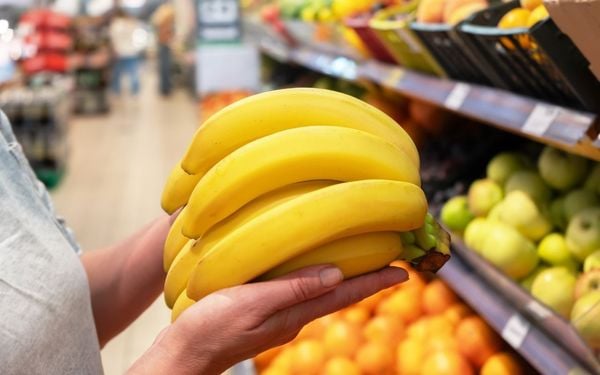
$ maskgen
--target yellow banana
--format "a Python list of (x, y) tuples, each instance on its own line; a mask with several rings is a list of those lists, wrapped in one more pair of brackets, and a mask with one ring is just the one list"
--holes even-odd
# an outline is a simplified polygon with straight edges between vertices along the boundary
[(323, 188), (278, 205), (231, 232), (206, 253), (191, 273), (187, 288), (188, 297), (197, 300), (217, 290), (245, 283), (255, 278), (276, 266), (311, 249), (336, 239), (363, 233), (382, 231), (411, 231), (424, 225), (427, 212), (427, 201), (421, 188), (411, 183), (387, 180), (362, 180), (343, 183)]
[(171, 314), (171, 321), (174, 322), (181, 313), (191, 306), (196, 302), (188, 297), (186, 291), (184, 290), (179, 296), (176, 301), (173, 307)]
[(291, 129), (279, 132), (252, 142), (231, 153), (216, 165), (198, 182), (187, 205), (181, 214), (184, 218), (183, 233), (190, 238), (199, 238), (212, 226), (234, 212), (240, 207), (260, 195), (272, 190), (296, 182), (321, 179), (348, 181), (368, 179), (385, 179), (403, 181), (416, 185), (420, 185), (419, 171), (409, 159), (404, 152), (383, 139), (360, 130), (346, 128), (325, 126), (314, 126)]
[(184, 246), (189, 240), (189, 238), (185, 237), (182, 232), (182, 228), (184, 221), (184, 219), (180, 213), (179, 215), (172, 224), (168, 234), (165, 241), (163, 255), (163, 267), (166, 273), (168, 271), (173, 261), (177, 255)]
[(272, 269), (260, 277), (261, 280), (269, 280), (311, 265), (324, 264), (334, 264), (343, 272), (345, 278), (349, 278), (380, 269), (388, 265), (394, 260), (401, 256), (403, 249), (401, 237), (398, 232), (372, 232), (344, 238), (328, 243), (294, 258)]
[(388, 140), (397, 147), (404, 150), (415, 167), (419, 169), (419, 156), (416, 148), (410, 137), (394, 120), (378, 109), (360, 100), (344, 94), (328, 90), (312, 88), (294, 88), (267, 92), (238, 101), (213, 115), (197, 130), (182, 162), (183, 169), (190, 173), (203, 175), (223, 158), (240, 147), (252, 141), (286, 129), (306, 126), (323, 125), (352, 128), (364, 131)]
[(335, 181), (310, 181), (302, 183), (292, 184), (261, 196), (244, 206), (226, 219), (220, 222), (212, 228), (193, 246), (185, 246), (172, 263), (165, 280), (164, 293), (166, 304), (171, 308), (186, 286), (190, 275), (195, 266), (205, 253), (209, 250), (219, 241), (229, 233), (277, 205), (304, 194), (332, 185)]
[(178, 209), (187, 203), (188, 199), (197, 183), (203, 175), (191, 175), (187, 173), (181, 168), (181, 164), (177, 163), (168, 178), (162, 194), (161, 205), (164, 211), (170, 214), (172, 214)]

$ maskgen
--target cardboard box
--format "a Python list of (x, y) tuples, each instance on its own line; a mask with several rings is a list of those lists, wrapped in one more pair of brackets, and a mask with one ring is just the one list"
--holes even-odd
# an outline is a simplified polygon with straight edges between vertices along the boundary
[(600, 0), (544, 0), (544, 3), (556, 25), (570, 38), (590, 63), (590, 69), (600, 81), (600, 43), (598, 39), (600, 35)]

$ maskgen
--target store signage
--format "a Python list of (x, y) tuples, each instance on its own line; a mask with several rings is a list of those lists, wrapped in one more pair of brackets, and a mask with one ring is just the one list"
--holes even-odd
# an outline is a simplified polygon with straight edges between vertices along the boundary
[(198, 36), (200, 44), (213, 44), (237, 42), (241, 40), (241, 12), (238, 0), (197, 0), (197, 10)]

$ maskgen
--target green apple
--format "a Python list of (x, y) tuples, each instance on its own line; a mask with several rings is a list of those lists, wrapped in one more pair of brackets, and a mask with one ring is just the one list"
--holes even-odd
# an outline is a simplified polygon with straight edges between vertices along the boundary
[(558, 228), (563, 230), (567, 228), (568, 222), (564, 210), (564, 197), (558, 197), (551, 202), (549, 210), (552, 223)]
[(565, 196), (563, 206), (564, 211), (567, 222), (569, 222), (576, 214), (584, 209), (589, 207), (600, 206), (600, 201), (594, 192), (588, 190), (582, 189), (577, 189), (571, 191)]
[(538, 208), (536, 204), (529, 195), (519, 190), (509, 192), (502, 202), (499, 211), (498, 219), (503, 222), (512, 226), (528, 238), (534, 241), (539, 240), (552, 230), (552, 225), (549, 220)]
[(597, 194), (600, 194), (600, 163), (595, 163), (595, 164), (591, 170), (583, 185), (584, 189), (591, 191)]
[(531, 287), (533, 283), (533, 282), (539, 273), (549, 268), (549, 266), (544, 264), (537, 264), (539, 265), (526, 276), (526, 277), (519, 280), (519, 284), (526, 290), (529, 292), (531, 291)]
[(486, 216), (492, 208), (502, 200), (503, 196), (502, 188), (497, 183), (490, 179), (481, 179), (475, 181), (470, 187), (468, 193), (468, 203), (470, 211), (476, 216), (481, 217)]
[(511, 226), (498, 221), (490, 221), (488, 224), (488, 233), (483, 242), (480, 254), (510, 277), (514, 279), (519, 279), (524, 277), (530, 273), (538, 264), (538, 258), (535, 246), (532, 241), (528, 239)]
[(579, 298), (574, 305), (571, 312), (571, 322), (584, 340), (594, 349), (600, 349), (600, 291), (593, 291), (587, 293)]
[(586, 176), (588, 168), (588, 161), (584, 158), (547, 146), (545, 147), (538, 160), (538, 167), (541, 176), (546, 182), (550, 186), (558, 190), (565, 191), (570, 189), (580, 184)]
[(489, 229), (489, 222), (484, 218), (474, 218), (467, 226), (464, 232), (464, 238), (465, 244), (473, 250), (479, 252), (482, 247), (483, 243), (485, 239), (488, 235)]
[(600, 207), (592, 207), (583, 210), (573, 217), (568, 226), (566, 233), (567, 246), (576, 259), (583, 262), (585, 258), (598, 249), (600, 249)]
[(505, 185), (505, 192), (507, 194), (513, 191), (522, 191), (528, 195), (539, 204), (544, 204), (550, 200), (551, 196), (551, 190), (537, 172), (526, 170), (514, 172), (507, 181)]
[(487, 166), (487, 178), (491, 179), (496, 182), (501, 186), (503, 186), (507, 180), (514, 172), (528, 168), (527, 157), (522, 154), (514, 152), (503, 152), (491, 159)]
[(473, 214), (469, 210), (467, 197), (463, 195), (452, 198), (443, 205), (441, 212), (441, 220), (449, 229), (456, 231), (463, 231), (469, 222), (474, 218)]
[(584, 272), (588, 272), (595, 269), (600, 269), (600, 249), (595, 251), (586, 257), (584, 261), (583, 270)]
[(556, 265), (573, 260), (570, 252), (568, 249), (565, 237), (561, 234), (557, 233), (552, 233), (545, 236), (538, 245), (537, 250), (540, 259), (552, 265)]
[(576, 277), (569, 270), (564, 267), (550, 267), (539, 274), (535, 279), (531, 288), (531, 294), (539, 300), (547, 305), (561, 315), (568, 318), (574, 302), (574, 292), (576, 281)]

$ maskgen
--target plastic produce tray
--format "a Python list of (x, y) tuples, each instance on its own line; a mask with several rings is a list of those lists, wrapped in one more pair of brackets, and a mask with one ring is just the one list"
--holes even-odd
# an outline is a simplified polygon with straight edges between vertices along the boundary
[(519, 6), (519, 2), (515, 1), (481, 11), (457, 26), (457, 34), (470, 51), (476, 51), (492, 69), (493, 73), (490, 77), (496, 86), (558, 104), (596, 112), (600, 111), (600, 83), (588, 68), (589, 64), (569, 38), (559, 30), (550, 18), (539, 22), (531, 28), (501, 29), (495, 26), (504, 14), (511, 9)]
[(411, 29), (410, 24), (414, 19), (414, 13), (419, 1), (412, 1), (412, 2), (402, 6), (391, 7), (377, 12), (370, 22), (370, 27), (377, 35), (382, 42), (393, 56), (397, 63), (408, 68), (442, 77), (448, 75), (446, 69), (437, 61), (437, 57), (433, 55)]
[(366, 14), (361, 14), (348, 18), (345, 22), (346, 26), (352, 28), (363, 42), (375, 59), (387, 63), (394, 63), (397, 61), (394, 57), (388, 50), (384, 43), (379, 38), (377, 34), (369, 25), (369, 23), (372, 17), (371, 14), (364, 13)]

